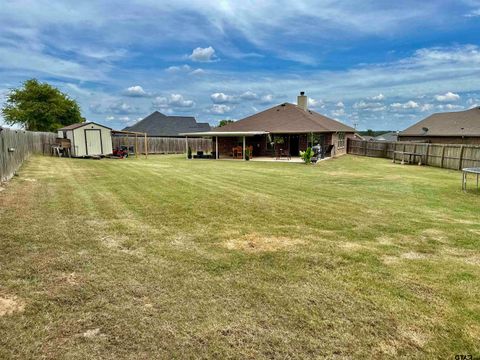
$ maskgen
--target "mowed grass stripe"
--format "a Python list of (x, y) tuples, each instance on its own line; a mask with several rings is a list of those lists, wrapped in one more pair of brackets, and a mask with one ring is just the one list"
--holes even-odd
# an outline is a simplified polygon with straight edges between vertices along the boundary
[(0, 317), (0, 357), (100, 358), (250, 358), (312, 358), (327, 357), (382, 358), (450, 357), (460, 353), (479, 353), (479, 249), (478, 196), (461, 192), (458, 172), (424, 167), (392, 165), (388, 160), (346, 156), (309, 167), (299, 164), (211, 161), (187, 161), (179, 156), (152, 156), (148, 159), (108, 160), (100, 161), (33, 157), (0, 195), (1, 250), (0, 297), (21, 304), (10, 314)]

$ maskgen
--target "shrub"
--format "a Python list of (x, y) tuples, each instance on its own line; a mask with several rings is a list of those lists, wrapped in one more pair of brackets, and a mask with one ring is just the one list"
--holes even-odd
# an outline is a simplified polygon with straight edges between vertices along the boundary
[(314, 155), (314, 153), (311, 147), (309, 147), (305, 150), (307, 151), (300, 151), (300, 155), (302, 159), (306, 164), (310, 164), (311, 162), (311, 160)]
[(188, 159), (191, 159), (192, 157), (192, 151), (191, 147), (188, 147), (187, 154)]

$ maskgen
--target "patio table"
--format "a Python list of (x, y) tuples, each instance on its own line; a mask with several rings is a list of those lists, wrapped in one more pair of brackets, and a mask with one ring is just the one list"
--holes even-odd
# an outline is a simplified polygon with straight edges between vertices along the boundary
[(480, 167), (475, 167), (471, 168), (463, 168), (462, 171), (462, 190), (465, 191), (467, 190), (467, 176), (468, 174), (472, 174), (476, 175), (476, 188), (478, 192), (479, 190), (479, 183), (480, 171)]
[(397, 158), (396, 155), (401, 155), (401, 164), (405, 164), (406, 161), (409, 164), (414, 162), (418, 156), (419, 160), (418, 165), (422, 165), (423, 161), (423, 159), (425, 155), (421, 153), (410, 152), (400, 151), (394, 151), (393, 154), (393, 161), (391, 162), (395, 163)]

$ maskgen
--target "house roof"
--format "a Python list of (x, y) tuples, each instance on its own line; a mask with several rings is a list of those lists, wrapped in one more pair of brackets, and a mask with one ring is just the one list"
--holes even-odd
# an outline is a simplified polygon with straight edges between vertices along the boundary
[(257, 131), (263, 131), (273, 133), (299, 133), (322, 132), (354, 132), (354, 129), (337, 121), (310, 110), (304, 110), (293, 104), (289, 103), (285, 103), (218, 128), (212, 130), (216, 132), (234, 132)]
[(190, 133), (206, 131), (210, 131), (210, 125), (207, 123), (197, 123), (194, 117), (188, 116), (168, 116), (156, 111), (135, 124), (129, 127), (124, 128), (123, 130), (128, 131), (142, 132), (146, 133), (150, 136), (180, 136), (180, 133)]
[(400, 133), (400, 136), (480, 136), (480, 107), (476, 107), (469, 110), (456, 112), (435, 113), (406, 129)]
[(94, 122), (85, 122), (81, 123), (75, 123), (61, 128), (56, 131), (62, 131), (73, 130), (90, 124), (94, 124), (111, 130), (112, 129), (108, 127)]
[(398, 136), (397, 132), (393, 132), (392, 130), (392, 132), (388, 132), (372, 138), (371, 140), (376, 141), (383, 141), (394, 142), (398, 140)]

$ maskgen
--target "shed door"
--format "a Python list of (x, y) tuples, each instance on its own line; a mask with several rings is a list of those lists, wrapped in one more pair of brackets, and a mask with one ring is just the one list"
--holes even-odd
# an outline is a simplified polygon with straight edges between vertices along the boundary
[(102, 147), (101, 130), (99, 129), (86, 129), (85, 131), (86, 153), (88, 155), (101, 155), (102, 153)]

